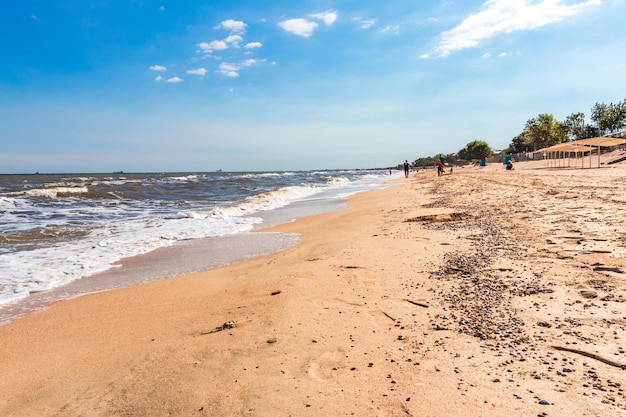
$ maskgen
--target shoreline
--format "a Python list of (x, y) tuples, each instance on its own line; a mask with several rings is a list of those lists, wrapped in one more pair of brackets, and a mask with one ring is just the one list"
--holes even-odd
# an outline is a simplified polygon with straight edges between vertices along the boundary
[(278, 415), (457, 415), (462, 408), (465, 415), (615, 415), (626, 411), (621, 364), (626, 364), (625, 245), (619, 226), (625, 218), (620, 206), (626, 198), (621, 182), (624, 166), (591, 174), (523, 170), (519, 163), (515, 171), (462, 169), (440, 178), (427, 171), (394, 181), (394, 186), (350, 196), (348, 209), (303, 218), (265, 230), (300, 235), (299, 243), (280, 252), (199, 273), (80, 297), (0, 326), (0, 371), (5, 377), (0, 384), (0, 415), (91, 415), (269, 416)]
[[(159, 248), (147, 253), (124, 258), (114, 264), (107, 270), (77, 279), (61, 286), (48, 290), (31, 293), (28, 297), (0, 306), (0, 327), (26, 315), (44, 310), (52, 304), (91, 294), (119, 289), (165, 279), (172, 279), (177, 277), (228, 265), (280, 251), (297, 244), (297, 236), (290, 234), (241, 232), (236, 234), (181, 241), (171, 246)], [(210, 256), (206, 257), (206, 252), (210, 252)]]
[[(312, 213), (339, 204), (328, 200), (344, 198), (348, 193), (377, 187), (385, 172), (348, 170), (259, 173), (186, 173), (135, 174), (117, 178), (95, 174), (84, 176), (43, 175), (34, 180), (19, 175), (2, 182), (3, 204), (8, 219), (2, 227), (4, 238), (0, 260), (0, 269), (7, 272), (0, 282), (0, 304), (4, 305), (107, 270), (122, 259), (196, 239), (234, 234), (252, 230), (261, 222), (261, 212), (268, 221), (292, 220), (288, 216)], [(286, 206), (299, 207), (292, 210), (280, 210)], [(186, 267), (181, 272), (192, 272)]]
[(112, 264), (109, 269), (82, 277), (58, 287), (31, 293), (28, 297), (16, 300), (0, 306), (0, 327), (18, 318), (46, 308), (53, 303), (86, 295), (199, 272), (208, 270), (280, 251), (296, 244), (298, 238), (295, 234), (263, 232), (264, 230), (280, 224), (293, 222), (299, 218), (347, 208), (345, 198), (325, 199), (321, 198), (317, 200), (296, 202), (281, 208), (255, 213), (250, 216), (262, 218), (262, 223), (247, 232), (238, 232), (233, 234), (180, 241), (171, 246), (161, 247), (146, 253), (123, 258)]

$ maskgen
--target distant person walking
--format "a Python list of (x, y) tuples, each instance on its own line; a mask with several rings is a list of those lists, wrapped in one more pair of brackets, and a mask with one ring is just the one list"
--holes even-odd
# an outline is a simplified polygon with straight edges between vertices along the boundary
[(440, 161), (438, 161), (437, 164), (437, 171), (439, 176), (441, 176), (444, 172), (444, 166), (442, 162)]
[(404, 169), (405, 177), (408, 178), (409, 174), (409, 165), (408, 160), (405, 160), (404, 165)]

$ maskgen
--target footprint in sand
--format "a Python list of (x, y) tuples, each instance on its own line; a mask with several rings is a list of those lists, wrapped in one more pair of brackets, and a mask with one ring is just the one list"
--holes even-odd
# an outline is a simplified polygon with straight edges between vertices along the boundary
[(306, 365), (306, 373), (312, 378), (321, 381), (332, 379), (342, 370), (349, 369), (345, 361), (346, 356), (344, 349), (339, 349), (339, 350), (323, 353), (313, 361), (308, 362)]

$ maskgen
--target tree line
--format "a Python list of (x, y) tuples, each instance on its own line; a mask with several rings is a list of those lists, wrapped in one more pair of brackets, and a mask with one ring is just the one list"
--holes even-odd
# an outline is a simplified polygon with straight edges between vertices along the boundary
[[(543, 113), (527, 121), (522, 132), (513, 138), (509, 146), (504, 153), (509, 154), (533, 151), (570, 141), (601, 136), (623, 130), (626, 126), (626, 99), (620, 102), (607, 104), (596, 102), (591, 110), (590, 123), (587, 123), (585, 114), (581, 112), (573, 113), (568, 116), (562, 121), (557, 120), (552, 114)], [(460, 160), (480, 160), (491, 156), (493, 152), (491, 148), (484, 140), (473, 140), (455, 154), (443, 155), (447, 163), (454, 163)], [(443, 154), (439, 154), (432, 157), (419, 158), (412, 163), (417, 166), (426, 166), (435, 164)]]
[(592, 108), (590, 118), (591, 123), (586, 123), (585, 114), (581, 112), (569, 114), (564, 121), (557, 121), (552, 114), (540, 114), (536, 117), (527, 121), (522, 133), (512, 139), (509, 149), (510, 153), (532, 151), (570, 141), (601, 136), (620, 131), (626, 127), (626, 98), (622, 101), (615, 104), (596, 103)]

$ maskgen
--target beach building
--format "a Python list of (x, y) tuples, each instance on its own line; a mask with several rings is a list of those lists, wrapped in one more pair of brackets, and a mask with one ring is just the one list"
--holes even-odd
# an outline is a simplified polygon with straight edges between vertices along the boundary
[[(530, 159), (546, 161), (546, 167), (561, 168), (588, 168), (599, 167), (612, 164), (626, 160), (626, 152), (623, 147), (626, 143), (626, 138), (607, 136), (603, 136), (562, 143), (535, 151)], [(621, 132), (622, 136), (626, 132)]]

